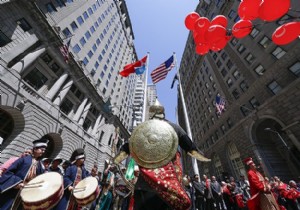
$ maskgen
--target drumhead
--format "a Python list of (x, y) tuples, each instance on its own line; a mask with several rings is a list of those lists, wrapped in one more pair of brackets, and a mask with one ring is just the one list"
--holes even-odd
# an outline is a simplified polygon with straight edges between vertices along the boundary
[(48, 198), (54, 194), (62, 187), (63, 183), (63, 179), (61, 175), (59, 173), (55, 172), (49, 172), (40, 175), (28, 182), (22, 190), (20, 194), (21, 198), (25, 202), (31, 203), (41, 201)]
[(96, 190), (98, 186), (98, 180), (94, 177), (90, 177), (92, 176), (88, 177), (87, 177), (79, 182), (75, 187), (73, 191), (74, 193), (74, 197), (78, 199), (83, 199), (88, 197), (93, 194)]

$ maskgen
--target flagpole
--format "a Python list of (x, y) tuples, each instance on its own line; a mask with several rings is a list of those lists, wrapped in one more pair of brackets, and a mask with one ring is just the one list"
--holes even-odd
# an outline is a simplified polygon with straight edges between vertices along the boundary
[(143, 109), (142, 122), (146, 121), (145, 120), (146, 115), (147, 99), (147, 86), (148, 70), (150, 55), (150, 54), (148, 51), (147, 55), (146, 68), (144, 75), (145, 73), (144, 89), (144, 94)]
[[(188, 116), (187, 111), (186, 105), (181, 83), (181, 79), (179, 70), (175, 53), (173, 54), (175, 62), (175, 63), (177, 74), (178, 81), (179, 85), (179, 89), (181, 101), (182, 103), (184, 116), (186, 127), (187, 133), (190, 139), (193, 141), (192, 137), (192, 133), (191, 130)], [(192, 164), (194, 172), (194, 174), (198, 174), (199, 176), (199, 170), (198, 165), (196, 159), (192, 157)]]

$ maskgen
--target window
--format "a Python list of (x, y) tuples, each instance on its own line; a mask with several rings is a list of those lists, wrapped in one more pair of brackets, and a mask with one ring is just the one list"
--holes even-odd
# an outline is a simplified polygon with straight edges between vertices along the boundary
[(46, 8), (49, 13), (53, 13), (53, 12), (57, 11), (55, 7), (52, 3), (47, 3), (46, 6)]
[(272, 81), (271, 83), (266, 86), (272, 91), (272, 93), (276, 95), (276, 94), (282, 90), (281, 86), (275, 81)]
[(233, 84), (232, 79), (230, 77), (227, 81), (228, 88), (229, 86), (230, 88)]
[(81, 49), (79, 45), (77, 43), (73, 48), (73, 52), (76, 53), (80, 52)]
[(95, 43), (92, 48), (94, 52), (97, 50), (97, 47)]
[(69, 99), (65, 98), (61, 104), (60, 106), (60, 110), (65, 114), (68, 115), (71, 111), (74, 105)]
[(85, 34), (85, 36), (87, 39), (88, 41), (91, 36), (90, 32), (88, 30)]
[(277, 48), (272, 52), (272, 56), (273, 55), (278, 59), (279, 59), (287, 53), (281, 48), (279, 47), (275, 47)]
[(72, 3), (74, 1), (72, 0), (67, 0), (68, 3)]
[(85, 20), (89, 18), (89, 16), (87, 12), (85, 11), (83, 14), (83, 16)]
[(239, 21), (240, 19), (239, 15), (237, 15), (234, 20), (235, 23)]
[(246, 116), (250, 114), (251, 110), (244, 104), (245, 105), (240, 106), (240, 109), (243, 115)]
[(226, 129), (225, 125), (222, 125), (221, 128), (223, 134), (225, 134), (226, 130)]
[(31, 29), (32, 28), (30, 24), (27, 22), (25, 18), (20, 18), (22, 19), (17, 20), (17, 23), (23, 30), (25, 32)]
[[(85, 57), (82, 61), (82, 63), (86, 66), (89, 62), (89, 60)], [(81, 65), (81, 64), (80, 63), (80, 65)]]
[(237, 50), (240, 54), (244, 52), (246, 48), (245, 49), (244, 45), (240, 44), (238, 48), (237, 49)]
[(11, 39), (9, 38), (0, 30), (0, 47), (2, 47), (9, 43), (10, 41), (11, 43)]
[(52, 62), (52, 65), (50, 67), (54, 73), (57, 73), (60, 68), (59, 65), (54, 62), (53, 64)]
[(268, 37), (264, 36), (260, 41), (259, 44), (265, 48), (267, 48), (271, 43), (271, 41)]
[(70, 24), (73, 31), (74, 33), (78, 28), (78, 27), (75, 21), (74, 21)]
[(258, 36), (256, 35), (258, 35), (260, 31), (255, 28), (253, 28), (250, 34), (251, 37), (254, 38)]
[(236, 100), (237, 99), (239, 98), (239, 93), (237, 89), (234, 89), (232, 92), (232, 94)]
[(66, 6), (63, 0), (56, 0), (56, 3), (60, 6), (58, 7), (62, 7)]
[(92, 33), (96, 32), (95, 31), (95, 27), (94, 26), (90, 27), (91, 34)]
[(45, 63), (48, 64), (52, 61), (52, 59), (49, 54), (47, 54), (47, 53), (43, 55), (42, 58)]
[(71, 37), (72, 35), (71, 31), (66, 27), (62, 32), (63, 33), (65, 37)]
[(90, 50), (87, 55), (88, 55), (89, 59), (90, 58), (93, 56), (93, 52)]
[(236, 16), (236, 12), (233, 10), (231, 10), (228, 15), (229, 18), (231, 19)]
[(237, 42), (238, 44), (238, 39), (234, 38), (231, 40), (231, 44), (234, 46), (236, 46)]
[(224, 67), (221, 71), (222, 76), (225, 77), (227, 75), (227, 71)]
[(80, 40), (80, 43), (83, 47), (86, 43), (86, 41), (84, 37), (83, 36)]
[(261, 76), (262, 75), (264, 74), (265, 70), (262, 65), (258, 65), (254, 70), (257, 74)]
[(90, 127), (92, 123), (90, 119), (86, 118), (82, 126), (85, 131), (87, 131), (89, 127)]
[(98, 57), (98, 61), (101, 62), (103, 58), (102, 55), (99, 55)]
[(243, 92), (244, 92), (249, 88), (246, 82), (244, 81), (243, 80), (240, 84), (240, 87)]
[(224, 61), (225, 61), (225, 60), (228, 56), (224, 51), (221, 56)]
[(213, 55), (214, 60), (218, 59), (217, 58), (217, 54), (215, 52)]
[(255, 97), (252, 97), (249, 102), (254, 109), (260, 105), (260, 104)]
[(99, 65), (100, 64), (96, 61), (94, 67), (96, 68), (94, 69), (98, 69)]
[(27, 74), (24, 78), (25, 83), (26, 82), (36, 90), (39, 90), (48, 80), (48, 78), (44, 75), (36, 68), (35, 68)]
[(5, 110), (0, 109), (0, 135), (3, 139), (3, 141), (2, 143), (11, 135), (14, 129), (14, 120), (11, 115), (7, 112), (3, 111)]
[(246, 61), (250, 64), (252, 64), (255, 58), (250, 52), (245, 58)]
[(237, 80), (240, 76), (240, 74), (238, 70), (237, 70), (233, 73), (233, 77)]
[(232, 61), (230, 60), (228, 60), (227, 64), (226, 64), (228, 69), (231, 69), (233, 65)]
[(297, 76), (300, 77), (300, 62), (299, 61), (295, 63), (290, 67), (289, 68), (290, 71)]
[(218, 68), (219, 67), (223, 64), (222, 63), (219, 59), (216, 64)]
[(83, 18), (80, 16), (76, 18), (78, 19), (77, 20), (80, 25), (82, 25), (84, 22)]
[(104, 135), (104, 131), (101, 131), (101, 133), (99, 139), (99, 143), (101, 143)]
[(240, 153), (237, 148), (235, 144), (234, 143), (230, 143), (230, 145), (228, 147), (228, 155), (234, 170), (235, 176), (237, 177), (241, 174), (245, 175), (247, 174), (245, 170), (243, 162), (242, 162), (240, 157)]
[(89, 15), (92, 15), (93, 13), (93, 12), (92, 8), (89, 8), (88, 11)]

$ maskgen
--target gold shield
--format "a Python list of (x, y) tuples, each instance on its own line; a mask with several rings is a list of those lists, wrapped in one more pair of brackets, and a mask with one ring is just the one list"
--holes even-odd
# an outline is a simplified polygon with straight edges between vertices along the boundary
[(162, 120), (154, 119), (142, 123), (138, 126), (134, 130), (129, 141), (130, 154), (137, 163), (139, 165), (145, 168), (155, 168), (163, 166), (173, 159), (177, 151), (178, 145), (178, 138), (176, 133), (172, 126), (168, 123)]

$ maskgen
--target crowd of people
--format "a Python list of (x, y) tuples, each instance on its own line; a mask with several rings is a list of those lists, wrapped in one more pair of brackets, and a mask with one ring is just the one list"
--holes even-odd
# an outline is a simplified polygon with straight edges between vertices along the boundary
[[(245, 177), (245, 175), (240, 175), (239, 180), (236, 180), (232, 177), (222, 181), (217, 181), (215, 176), (211, 176), (211, 178), (209, 178), (205, 175), (202, 176), (202, 180), (200, 182), (197, 174), (192, 177), (185, 175), (183, 181), (186, 190), (192, 201), (192, 205), (191, 210), (244, 210), (248, 209), (247, 202), (251, 197), (250, 189), (250, 185), (249, 181)], [(264, 179), (270, 190), (270, 191), (274, 196), (281, 210), (300, 210), (300, 176), (297, 184), (294, 180), (290, 180), (288, 184), (283, 182), (276, 176), (269, 178), (264, 176)]]

